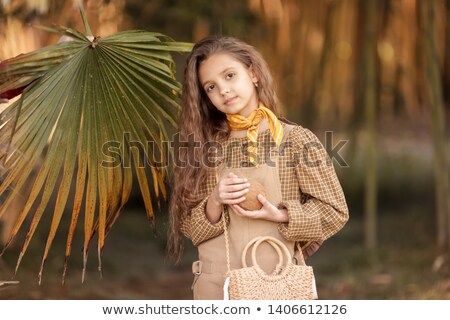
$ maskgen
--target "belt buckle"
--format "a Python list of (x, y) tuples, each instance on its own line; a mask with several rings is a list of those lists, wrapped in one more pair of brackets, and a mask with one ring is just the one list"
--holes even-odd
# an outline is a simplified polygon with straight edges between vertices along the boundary
[(196, 275), (200, 275), (202, 270), (202, 262), (199, 260), (195, 261), (194, 261), (192, 265), (192, 273)]

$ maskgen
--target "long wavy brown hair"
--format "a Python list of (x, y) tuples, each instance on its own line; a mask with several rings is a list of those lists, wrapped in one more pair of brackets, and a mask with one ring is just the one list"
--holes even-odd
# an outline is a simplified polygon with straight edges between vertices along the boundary
[[(188, 136), (194, 137), (196, 144), (202, 146), (208, 141), (224, 141), (229, 137), (230, 131), (225, 114), (220, 111), (211, 103), (199, 81), (199, 68), (202, 62), (214, 54), (221, 53), (228, 54), (247, 67), (251, 67), (258, 81), (257, 92), (259, 100), (278, 116), (277, 101), (273, 79), (266, 62), (254, 47), (236, 38), (223, 36), (210, 36), (196, 43), (187, 59), (187, 63), (185, 68), (182, 98), (182, 108), (178, 123), (178, 128), (180, 136), (180, 141), (188, 141)], [(203, 166), (197, 167), (190, 165), (182, 167), (175, 163), (188, 163), (188, 159), (195, 159), (202, 162), (204, 148), (181, 148), (174, 153), (179, 157), (174, 163), (173, 171), (172, 192), (169, 205), (169, 215), (170, 223), (168, 247), (169, 255), (179, 261), (183, 250), (182, 236), (180, 229), (182, 221), (200, 201), (193, 191), (198, 190), (201, 184), (205, 183), (209, 168)]]

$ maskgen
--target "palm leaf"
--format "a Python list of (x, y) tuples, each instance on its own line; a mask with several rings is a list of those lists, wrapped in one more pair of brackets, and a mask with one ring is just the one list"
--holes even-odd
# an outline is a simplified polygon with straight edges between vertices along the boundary
[[(72, 180), (76, 181), (72, 214), (67, 238), (63, 278), (66, 272), (76, 227), (84, 203), (84, 220), (83, 279), (86, 268), (89, 245), (94, 234), (98, 234), (99, 269), (101, 270), (101, 254), (107, 232), (115, 222), (130, 195), (134, 170), (143, 197), (148, 218), (153, 219), (151, 188), (157, 196), (166, 197), (165, 182), (166, 173), (164, 168), (156, 168), (150, 156), (152, 185), (136, 151), (129, 155), (128, 150), (137, 142), (147, 147), (147, 140), (153, 141), (157, 152), (164, 155), (163, 141), (169, 141), (165, 123), (174, 125), (179, 106), (180, 85), (175, 79), (175, 67), (170, 52), (190, 52), (191, 44), (176, 42), (161, 34), (142, 31), (127, 31), (103, 38), (86, 37), (77, 31), (66, 28), (56, 27), (48, 30), (70, 37), (72, 41), (59, 43), (4, 61), (0, 65), (0, 97), (25, 88), (21, 98), (6, 109), (0, 115), (0, 144), (7, 147), (0, 152), (0, 160), (5, 171), (1, 175), (0, 195), (5, 198), (0, 207), (0, 217), (5, 213), (14, 198), (32, 181), (29, 195), (5, 246), (3, 253), (22, 226), (27, 216), (32, 216), (30, 226), (16, 265), (16, 271), (54, 194), (56, 198), (50, 228), (39, 274), (41, 280), (43, 268), (69, 198)], [(108, 142), (120, 142), (119, 147), (122, 163), (111, 167), (107, 165), (109, 160), (102, 152)], [(37, 168), (37, 173), (33, 174), (33, 168)]]

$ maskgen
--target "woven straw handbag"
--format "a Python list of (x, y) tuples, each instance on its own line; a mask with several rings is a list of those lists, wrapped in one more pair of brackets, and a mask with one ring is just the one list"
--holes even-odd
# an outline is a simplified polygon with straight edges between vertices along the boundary
[[(230, 264), (229, 245), (227, 228), (225, 226), (225, 241), (227, 253), (227, 262), (228, 272), (224, 287), (224, 299), (239, 300), (309, 300), (317, 298), (315, 291), (315, 287), (313, 271), (312, 267), (306, 265), (300, 250), (301, 261), (298, 261), (299, 265), (293, 264), (291, 254), (283, 242), (273, 237), (265, 236), (254, 238), (247, 244), (242, 253), (242, 262), (243, 268), (230, 270)], [(268, 274), (257, 264), (256, 254), (258, 246), (263, 242), (267, 242), (274, 248), (278, 255), (279, 261), (272, 274)], [(248, 249), (253, 245), (251, 256), (253, 266), (248, 267), (246, 261), (246, 256)], [(288, 259), (286, 265), (283, 265), (283, 253)]]

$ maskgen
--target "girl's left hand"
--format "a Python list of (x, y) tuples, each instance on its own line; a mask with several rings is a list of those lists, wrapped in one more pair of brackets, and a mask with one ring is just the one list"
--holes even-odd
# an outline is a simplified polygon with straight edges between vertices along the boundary
[(262, 219), (275, 222), (288, 222), (288, 215), (286, 209), (279, 209), (271, 203), (262, 195), (258, 194), (257, 198), (261, 203), (263, 205), (261, 209), (252, 211), (249, 211), (236, 204), (231, 205), (237, 214), (243, 216), (254, 219)]

